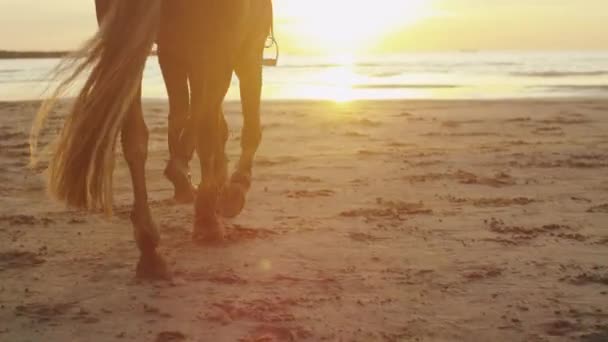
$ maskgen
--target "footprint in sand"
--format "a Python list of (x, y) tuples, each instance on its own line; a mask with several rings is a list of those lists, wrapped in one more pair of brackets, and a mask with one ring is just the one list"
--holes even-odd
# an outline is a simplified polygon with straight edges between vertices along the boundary
[(432, 214), (432, 210), (424, 207), (424, 203), (420, 202), (416, 203), (408, 203), (400, 201), (391, 201), (378, 198), (375, 203), (380, 206), (376, 208), (360, 208), (341, 212), (339, 216), (346, 217), (362, 217), (368, 220), (379, 219), (386, 219), (404, 221), (406, 216), (426, 214)]
[(503, 120), (504, 122), (509, 123), (523, 123), (532, 121), (533, 120), (529, 117), (514, 117), (516, 118), (511, 118)]
[(238, 225), (235, 225), (228, 229), (226, 237), (226, 242), (230, 244), (235, 244), (246, 241), (261, 239), (267, 239), (271, 237), (276, 236), (278, 233), (272, 230), (261, 228), (249, 228)]
[(361, 120), (354, 121), (353, 124), (359, 125), (365, 127), (377, 127), (382, 126), (382, 123), (377, 121), (375, 121), (368, 119), (359, 119)]
[(292, 182), (307, 183), (321, 183), (322, 181), (321, 179), (308, 176), (299, 175), (281, 174), (271, 173), (267, 173), (259, 176), (258, 179), (262, 181), (273, 181), (278, 179), (283, 180), (287, 180)]
[(46, 226), (54, 223), (54, 220), (46, 217), (39, 218), (34, 216), (28, 215), (4, 215), (0, 217), (0, 222), (5, 222), (12, 226), (19, 226), (26, 225), (30, 226), (37, 225), (42, 225)]
[(562, 128), (558, 126), (547, 126), (543, 127), (537, 127), (532, 133), (537, 135), (548, 136), (561, 136), (565, 135), (565, 134)]
[[(278, 232), (272, 230), (261, 228), (248, 228), (238, 225), (233, 225), (226, 228), (224, 239), (222, 242), (213, 242), (209, 243), (205, 242), (197, 242), (197, 244), (207, 245), (213, 247), (224, 248), (255, 240), (263, 240), (268, 239), (279, 234)], [(184, 243), (180, 243), (181, 246)]]
[(552, 336), (559, 336), (563, 337), (578, 332), (583, 328), (578, 323), (566, 320), (554, 320), (543, 325), (544, 330), (547, 335)]
[(369, 137), (369, 135), (367, 134), (362, 133), (355, 131), (348, 131), (344, 133), (344, 136), (356, 138), (362, 138)]
[(518, 244), (527, 241), (533, 240), (541, 236), (549, 236), (564, 240), (572, 240), (582, 242), (588, 240), (588, 237), (577, 233), (573, 233), (573, 228), (567, 225), (553, 224), (548, 224), (541, 226), (534, 226), (530, 227), (524, 226), (510, 226), (505, 224), (502, 220), (492, 218), (489, 220), (484, 220), (490, 231), (502, 235), (506, 235), (510, 238), (503, 242), (508, 242), (511, 244)]
[(268, 325), (261, 325), (254, 328), (254, 330), (246, 337), (239, 339), (239, 342), (282, 342), (297, 341), (303, 339), (311, 338), (313, 334), (301, 327), (297, 327), (293, 328), (287, 327)]
[(535, 200), (525, 197), (507, 198), (461, 198), (450, 195), (444, 198), (446, 198), (449, 202), (459, 204), (469, 204), (474, 206), (483, 208), (492, 207), (498, 208), (501, 207), (508, 207), (516, 205), (520, 206), (524, 206), (536, 202)]
[(569, 114), (570, 117), (561, 116), (557, 116), (553, 118), (548, 119), (540, 120), (538, 122), (549, 125), (574, 125), (591, 123), (591, 121), (585, 118), (583, 114)]
[(10, 251), (6, 252), (0, 252), (0, 271), (11, 269), (15, 269), (26, 268), (37, 266), (42, 264), (46, 262), (46, 260), (42, 258), (37, 254), (31, 252), (23, 251)]
[(504, 270), (495, 266), (489, 265), (487, 266), (481, 266), (475, 267), (464, 272), (463, 277), (470, 281), (479, 281), (498, 277), (502, 275)]
[(294, 305), (294, 301), (285, 301), (276, 299), (264, 299), (237, 301), (228, 300), (221, 303), (217, 303), (212, 306), (216, 309), (214, 314), (208, 314), (207, 317), (210, 320), (222, 322), (229, 321), (251, 321), (263, 323), (275, 323), (294, 322), (296, 319), (294, 315), (289, 312), (290, 306)]
[(580, 154), (578, 155), (572, 155), (565, 159), (554, 159), (530, 157), (528, 161), (523, 162), (519, 161), (512, 161), (508, 164), (513, 167), (526, 168), (573, 168), (588, 169), (608, 167), (608, 155), (602, 154)]
[(189, 282), (209, 282), (224, 285), (244, 285), (248, 284), (248, 280), (240, 276), (232, 269), (210, 269), (206, 266), (204, 269), (196, 270), (189, 269), (187, 270), (175, 270), (174, 275)]
[(294, 191), (290, 190), (283, 193), (289, 198), (296, 199), (309, 198), (330, 197), (334, 195), (335, 193), (334, 191), (326, 189), (323, 189), (319, 190), (300, 190)]
[(608, 213), (608, 203), (592, 207), (587, 210), (588, 213)]
[(14, 312), (15, 316), (20, 317), (26, 317), (37, 322), (45, 322), (59, 319), (67, 315), (75, 309), (77, 302), (71, 302), (69, 303), (58, 303), (54, 304), (40, 303), (33, 303), (16, 306)]
[(506, 173), (502, 172), (498, 173), (491, 177), (479, 176), (469, 172), (459, 170), (453, 175), (460, 183), (465, 184), (471, 184), (484, 185), (488, 186), (495, 187), (511, 186), (516, 184), (515, 179), (510, 175)]
[(459, 121), (453, 120), (448, 120), (441, 123), (442, 128), (443, 127), (452, 128), (457, 128), (463, 125), (476, 124), (480, 124), (485, 122), (482, 120), (463, 120)]
[(596, 331), (592, 333), (582, 335), (580, 339), (581, 342), (603, 342), (608, 341), (608, 325), (597, 325), (596, 327)]
[(349, 233), (348, 235), (350, 239), (351, 239), (358, 242), (371, 243), (384, 240), (388, 240), (390, 238), (383, 238), (375, 236), (370, 234), (364, 233)]
[(261, 157), (256, 159), (255, 164), (256, 166), (265, 167), (270, 167), (279, 165), (283, 165), (293, 163), (298, 161), (299, 159), (295, 157), (288, 156), (284, 156), (282, 157), (278, 157), (270, 159), (271, 158), (265, 158)]
[(587, 271), (589, 272), (584, 272), (572, 277), (565, 277), (560, 279), (560, 281), (565, 281), (570, 283), (574, 285), (582, 286), (590, 284), (597, 284), (604, 285), (608, 286), (608, 272), (602, 273), (598, 271)]
[(176, 331), (163, 331), (158, 334), (155, 340), (155, 342), (177, 342), (184, 341), (187, 339), (186, 335), (180, 332)]
[(411, 175), (402, 177), (402, 179), (411, 183), (419, 183), (444, 180), (454, 180), (462, 184), (477, 185), (481, 185), (495, 187), (499, 187), (512, 186), (517, 184), (516, 180), (510, 175), (504, 172), (498, 173), (490, 177), (480, 176), (473, 173), (461, 170), (451, 173), (430, 173), (422, 175)]

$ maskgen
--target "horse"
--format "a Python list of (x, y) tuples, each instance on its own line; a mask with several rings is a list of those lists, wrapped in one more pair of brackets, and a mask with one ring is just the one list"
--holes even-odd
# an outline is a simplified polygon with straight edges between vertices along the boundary
[[(217, 211), (228, 206), (228, 211), (237, 212), (241, 209), (245, 194), (250, 186), (253, 160), (261, 139), (260, 114), (263, 52), (272, 23), (272, 0), (130, 0), (109, 2), (97, 33), (58, 68), (59, 84), (48, 100), (44, 101), (33, 124), (30, 144), (33, 157), (38, 149), (38, 139), (46, 118), (60, 97), (65, 94), (83, 73), (90, 71), (70, 109), (54, 146), (54, 152), (49, 162), (47, 188), (51, 195), (71, 207), (95, 211), (100, 209), (111, 216), (113, 202), (112, 183), (116, 146), (120, 134), (123, 153), (131, 175), (134, 199), (131, 217), (135, 238), (140, 254), (136, 269), (136, 277), (152, 279), (168, 279), (171, 275), (168, 265), (158, 251), (160, 232), (149, 207), (145, 173), (148, 143), (148, 131), (144, 120), (141, 98), (141, 80), (146, 60), (156, 40), (159, 58), (169, 95), (170, 117), (170, 160), (164, 173), (176, 185), (176, 195), (185, 194), (192, 191), (188, 174), (188, 162), (195, 150), (200, 160), (201, 180), (195, 193), (193, 239), (205, 242), (221, 241), (224, 237), (224, 228)], [(240, 79), (244, 119), (241, 144), (242, 154), (229, 181), (225, 148), (229, 132), (221, 108), (235, 70)], [(229, 204), (234, 198), (237, 206)]]

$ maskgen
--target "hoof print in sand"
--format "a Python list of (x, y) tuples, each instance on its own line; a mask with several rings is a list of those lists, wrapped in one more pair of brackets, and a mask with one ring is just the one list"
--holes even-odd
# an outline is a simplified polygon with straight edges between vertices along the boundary
[(551, 322), (544, 324), (544, 329), (547, 335), (552, 336), (567, 336), (571, 334), (575, 333), (581, 330), (580, 324), (566, 320), (556, 320)]
[(383, 238), (375, 236), (370, 234), (364, 233), (349, 233), (349, 237), (353, 240), (359, 242), (371, 243), (375, 242), (390, 239), (388, 238)]
[(227, 229), (225, 240), (225, 244), (236, 244), (240, 242), (260, 239), (264, 240), (277, 235), (277, 232), (268, 229), (260, 228), (248, 228), (238, 225), (234, 225), (231, 229)]
[(518, 244), (527, 241), (533, 240), (541, 236), (553, 237), (562, 240), (572, 240), (581, 242), (587, 240), (586, 236), (576, 233), (572, 233), (572, 229), (569, 225), (549, 224), (538, 227), (534, 226), (530, 227), (517, 225), (511, 226), (505, 224), (502, 220), (492, 218), (489, 220), (484, 220), (491, 232), (505, 236), (509, 236), (510, 240), (514, 244)]
[(30, 303), (32, 304), (21, 305), (17, 306), (14, 311), (15, 316), (22, 317), (26, 317), (32, 320), (40, 323), (49, 321), (63, 317), (70, 313), (76, 304), (72, 303), (44, 304), (40, 303)]
[(485, 177), (476, 175), (472, 173), (459, 170), (455, 175), (459, 182), (463, 184), (470, 184), (483, 185), (487, 186), (496, 187), (511, 186), (516, 184), (515, 180), (510, 175), (503, 172), (498, 173), (491, 177)]
[(189, 282), (196, 282), (205, 281), (215, 283), (222, 285), (244, 285), (248, 284), (247, 279), (243, 278), (237, 274), (234, 270), (230, 269), (210, 270), (206, 268), (198, 271), (194, 270), (185, 270), (174, 273), (178, 275), (185, 280)]
[(466, 271), (463, 275), (464, 278), (470, 281), (479, 281), (487, 279), (495, 278), (501, 276), (503, 273), (503, 269), (493, 266), (482, 266)]
[(608, 213), (608, 203), (592, 207), (587, 210), (588, 213)]
[(416, 203), (408, 203), (400, 201), (388, 201), (378, 197), (375, 203), (381, 207), (377, 208), (363, 208), (350, 210), (340, 213), (340, 216), (345, 217), (362, 217), (368, 220), (380, 219), (397, 220), (401, 221), (405, 220), (406, 216), (426, 214), (432, 214), (433, 210), (425, 208), (424, 203), (420, 202)]
[(608, 273), (601, 274), (596, 272), (584, 272), (573, 277), (565, 277), (559, 280), (566, 281), (572, 284), (581, 286), (589, 284), (597, 284), (604, 285), (608, 286)]
[(531, 204), (537, 202), (534, 200), (526, 197), (506, 198), (499, 197), (495, 198), (461, 198), (449, 195), (446, 198), (449, 202), (457, 204), (468, 204), (472, 205), (476, 207), (485, 208), (495, 208), (517, 206), (523, 206)]
[(277, 323), (294, 322), (296, 319), (294, 315), (289, 312), (291, 306), (295, 304), (293, 300), (287, 300), (279, 298), (273, 299), (260, 299), (248, 301), (233, 301), (229, 300), (212, 305), (216, 308), (216, 313), (208, 315), (208, 319), (220, 322), (233, 321), (253, 321), (263, 323)]
[(185, 341), (187, 336), (180, 332), (176, 331), (163, 331), (156, 336), (155, 342), (176, 342)]
[(286, 191), (285, 193), (288, 198), (296, 199), (309, 198), (332, 197), (335, 193), (334, 191), (325, 189), (321, 189), (323, 190), (306, 190), (290, 191)]
[(300, 327), (294, 328), (266, 325), (261, 325), (257, 327), (246, 337), (239, 339), (239, 342), (282, 342), (297, 341), (303, 339), (311, 338), (312, 334), (308, 331)]
[(46, 226), (55, 222), (53, 220), (45, 217), (41, 218), (29, 215), (5, 215), (0, 217), (0, 222), (5, 222), (12, 226), (28, 226), (41, 225)]
[(413, 184), (418, 183), (432, 182), (449, 180), (457, 182), (461, 184), (490, 186), (495, 188), (517, 185), (516, 180), (509, 174), (502, 172), (490, 177), (480, 176), (473, 173), (461, 170), (452, 173), (448, 172), (444, 173), (428, 173), (420, 175), (410, 175), (402, 177), (403, 180)]
[(580, 339), (581, 342), (603, 342), (608, 341), (608, 325), (601, 325), (596, 327), (596, 331), (592, 333), (582, 335)]
[(10, 269), (14, 269), (32, 267), (42, 264), (47, 260), (40, 258), (37, 254), (30, 252), (18, 251), (0, 252), (0, 271)]

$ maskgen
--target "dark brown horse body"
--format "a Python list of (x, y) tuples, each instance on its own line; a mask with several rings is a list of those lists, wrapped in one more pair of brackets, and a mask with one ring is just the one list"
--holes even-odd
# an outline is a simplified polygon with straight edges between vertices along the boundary
[[(100, 206), (110, 213), (112, 204), (111, 188), (115, 140), (120, 134), (124, 154), (132, 176), (134, 201), (131, 217), (134, 226), (135, 238), (141, 253), (136, 273), (141, 277), (162, 278), (170, 275), (163, 258), (156, 251), (161, 235), (149, 209), (145, 177), (148, 137), (141, 101), (141, 78), (146, 57), (155, 39), (158, 45), (159, 58), (169, 97), (169, 146), (171, 158), (165, 173), (176, 187), (176, 200), (187, 201), (195, 197), (195, 219), (193, 236), (195, 240), (214, 241), (223, 239), (223, 226), (217, 213), (222, 210), (229, 216), (238, 214), (242, 208), (245, 195), (249, 188), (253, 158), (261, 139), (260, 112), (263, 49), (272, 23), (272, 0), (96, 0), (101, 31), (78, 52), (87, 58), (74, 59), (74, 69), (59, 86), (55, 99), (86, 69), (92, 70), (67, 118), (66, 123), (58, 139), (56, 152), (50, 163), (49, 191), (59, 199), (74, 207), (94, 209)], [(242, 154), (232, 177), (228, 181), (225, 148), (228, 131), (222, 112), (222, 105), (234, 71), (240, 79), (244, 121), (242, 135)], [(194, 193), (188, 175), (188, 167), (193, 151), (197, 152), (201, 165), (201, 182)], [(41, 109), (33, 131), (33, 150), (35, 150), (38, 127), (50, 110), (53, 99)]]

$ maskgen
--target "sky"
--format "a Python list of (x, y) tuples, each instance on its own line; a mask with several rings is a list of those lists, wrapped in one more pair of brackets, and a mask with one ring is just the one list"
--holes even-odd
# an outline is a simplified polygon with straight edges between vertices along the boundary
[[(414, 51), (479, 50), (608, 50), (608, 0), (361, 0), (274, 0), (276, 16), (276, 30), (283, 52), (294, 54), (334, 54), (367, 52), (383, 53)], [(64, 50), (74, 48), (96, 29), (93, 0), (0, 0), (0, 49), (21, 50)]]

